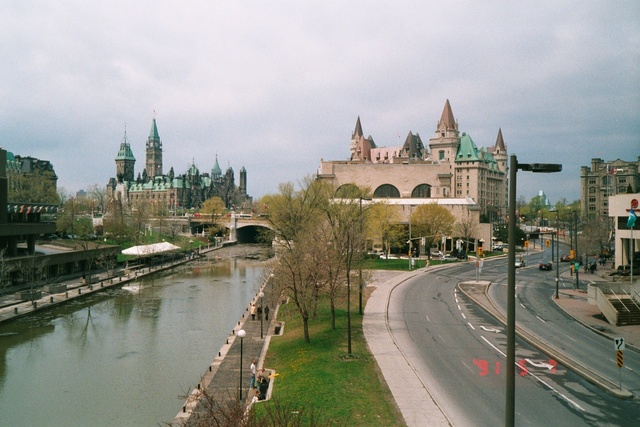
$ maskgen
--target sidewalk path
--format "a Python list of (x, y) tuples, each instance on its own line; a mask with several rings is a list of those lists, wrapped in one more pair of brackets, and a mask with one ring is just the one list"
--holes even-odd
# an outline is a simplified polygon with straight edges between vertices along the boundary
[[(250, 366), (254, 358), (258, 360), (257, 365), (258, 369), (262, 368), (265, 355), (272, 335), (279, 322), (272, 322), (277, 313), (278, 307), (277, 296), (272, 293), (271, 281), (267, 280), (246, 308), (241, 318), (231, 332), (229, 337), (198, 382), (187, 399), (182, 409), (176, 416), (171, 425), (175, 427), (197, 425), (198, 414), (203, 410), (199, 398), (201, 394), (200, 389), (206, 389), (208, 395), (215, 404), (222, 405), (230, 401), (237, 401), (241, 397), (244, 402), (249, 402), (256, 392), (249, 388), (251, 376)], [(270, 306), (269, 320), (263, 317), (262, 322), (257, 314), (255, 320), (251, 320), (250, 309), (251, 303), (257, 306), (262, 303)], [(240, 340), (237, 334), (240, 329), (245, 330), (246, 336)], [(274, 380), (270, 380), (268, 395), (272, 392)], [(260, 292), (264, 293), (263, 298), (259, 297)]]
[(418, 274), (419, 270), (405, 273), (394, 272), (386, 274), (382, 273), (368, 286), (377, 286), (366, 303), (363, 322), (363, 330), (368, 347), (375, 358), (387, 384), (392, 393), (408, 427), (451, 426), (451, 424), (436, 403), (424, 384), (420, 380), (395, 343), (388, 329), (387, 309), (389, 297), (393, 289), (406, 280)]

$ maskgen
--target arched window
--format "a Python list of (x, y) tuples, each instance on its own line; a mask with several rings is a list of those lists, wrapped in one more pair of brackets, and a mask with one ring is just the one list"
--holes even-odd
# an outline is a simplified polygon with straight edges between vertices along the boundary
[(431, 186), (427, 184), (420, 184), (413, 189), (411, 196), (413, 198), (430, 198), (431, 196)]
[(395, 186), (388, 184), (383, 184), (376, 189), (374, 193), (374, 197), (381, 198), (399, 198), (400, 196), (399, 190)]
[(361, 192), (358, 186), (352, 183), (348, 183), (340, 186), (335, 193), (335, 197), (340, 198), (350, 198), (359, 197)]

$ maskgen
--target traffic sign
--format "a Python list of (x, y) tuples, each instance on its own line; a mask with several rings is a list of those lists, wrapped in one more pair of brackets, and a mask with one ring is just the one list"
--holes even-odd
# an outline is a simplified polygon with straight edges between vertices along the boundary
[(623, 337), (618, 337), (614, 338), (614, 346), (616, 351), (621, 351), (625, 350), (625, 341)]

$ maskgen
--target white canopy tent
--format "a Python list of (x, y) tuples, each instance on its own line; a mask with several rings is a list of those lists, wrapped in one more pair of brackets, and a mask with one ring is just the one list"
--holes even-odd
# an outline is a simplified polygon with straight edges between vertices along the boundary
[(122, 251), (122, 254), (127, 255), (145, 256), (157, 254), (172, 251), (180, 248), (180, 247), (167, 242), (135, 246), (129, 248)]

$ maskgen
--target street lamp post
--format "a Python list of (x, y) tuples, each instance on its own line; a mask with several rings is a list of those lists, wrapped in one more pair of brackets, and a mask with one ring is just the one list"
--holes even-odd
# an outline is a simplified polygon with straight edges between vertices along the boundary
[(260, 305), (261, 309), (260, 318), (260, 325), (261, 339), (263, 339), (263, 319), (265, 315), (265, 308), (263, 302), (264, 292), (259, 292), (258, 296), (260, 297)]
[(363, 290), (362, 267), (362, 263), (363, 257), (366, 251), (366, 240), (364, 239), (363, 228), (363, 219), (362, 200), (371, 201), (371, 198), (367, 198), (359, 197), (360, 213), (360, 233), (362, 240), (362, 253), (359, 262), (359, 314), (362, 315), (363, 313)]
[(409, 208), (409, 239), (407, 243), (408, 243), (409, 249), (408, 253), (409, 257), (409, 270), (412, 270), (412, 217), (412, 206), (410, 203)]
[(576, 276), (575, 288), (579, 290), (579, 273), (580, 265), (579, 258), (580, 260), (578, 249), (578, 230), (577, 215), (577, 211), (573, 211), (574, 222), (575, 230), (575, 250), (574, 254), (575, 254), (574, 264)]
[(505, 426), (512, 427), (515, 425), (515, 330), (516, 325), (515, 310), (515, 280), (516, 272), (515, 268), (516, 232), (516, 178), (518, 170), (542, 173), (558, 172), (562, 170), (562, 165), (558, 164), (519, 164), (515, 155), (511, 155), (510, 159), (509, 192), (509, 215), (508, 234), (509, 238), (508, 247), (508, 284), (507, 307), (507, 351), (506, 362), (507, 366), (506, 391)]
[(242, 361), (243, 357), (243, 338), (244, 338), (246, 334), (245, 330), (241, 329), (237, 332), (237, 334), (240, 339), (240, 361), (239, 388), (239, 401), (242, 401), (242, 379), (243, 365)]
[[(556, 285), (556, 290), (554, 298), (557, 299), (559, 298), (559, 240), (559, 212), (560, 211), (556, 210), (556, 228), (555, 233), (552, 233), (552, 243), (555, 234), (555, 241), (556, 249), (555, 253), (556, 273), (555, 283)], [(553, 251), (552, 256), (553, 258)]]

